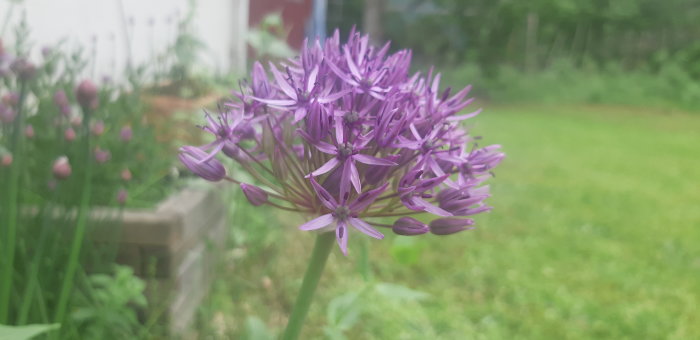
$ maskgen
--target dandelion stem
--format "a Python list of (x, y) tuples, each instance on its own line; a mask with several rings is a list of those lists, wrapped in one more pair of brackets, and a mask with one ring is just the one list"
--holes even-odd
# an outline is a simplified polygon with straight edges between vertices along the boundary
[(314, 248), (304, 277), (303, 282), (295, 303), (284, 333), (281, 338), (283, 340), (294, 340), (298, 339), (300, 333), (311, 303), (326, 262), (334, 243), (335, 235), (333, 232), (326, 232), (318, 235), (315, 241)]

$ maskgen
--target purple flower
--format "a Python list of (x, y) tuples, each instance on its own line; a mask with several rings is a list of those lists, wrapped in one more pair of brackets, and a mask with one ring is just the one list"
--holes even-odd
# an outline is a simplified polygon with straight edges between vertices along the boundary
[(16, 116), (16, 114), (12, 107), (6, 106), (0, 103), (0, 122), (7, 124), (13, 122)]
[(94, 152), (94, 156), (96, 161), (101, 164), (105, 163), (111, 158), (111, 154), (108, 150), (104, 150), (98, 147), (97, 147)]
[(64, 132), (64, 139), (69, 142), (70, 142), (74, 141), (76, 137), (76, 133), (72, 127), (68, 127)]
[[(371, 237), (383, 238), (377, 228), (390, 228), (399, 235), (450, 234), (469, 228), (475, 221), (462, 216), (472, 216), (492, 209), (485, 202), (490, 195), (484, 182), (504, 156), (498, 145), (477, 146), (474, 138), (460, 125), (462, 121), (477, 116), (481, 110), (461, 113), (474, 99), (469, 97), (470, 85), (459, 91), (440, 88), (440, 74), (432, 71), (408, 75), (412, 53), (406, 50), (391, 53), (388, 45), (372, 47), (368, 38), (352, 30), (346, 44), (341, 44), (338, 31), (323, 43), (313, 41), (305, 43), (299, 56), (265, 68), (259, 63), (254, 64), (249, 82), (243, 81), (234, 93), (234, 101), (224, 104), (218, 115), (207, 113), (204, 129), (214, 137), (207, 145), (181, 147), (180, 159), (185, 166), (204, 179), (218, 181), (226, 177), (226, 169), (216, 158), (221, 153), (239, 163), (240, 169), (265, 186), (266, 191), (245, 182), (240, 187), (252, 205), (266, 205), (313, 216), (299, 228), (306, 230), (335, 231), (341, 251), (346, 255), (349, 231), (354, 228)], [(437, 219), (427, 225), (410, 216), (423, 213)], [(385, 219), (391, 219), (394, 224), (386, 224)], [(234, 178), (226, 178), (233, 182), (242, 182)]]
[(129, 126), (124, 126), (120, 131), (120, 139), (125, 142), (129, 141), (132, 137), (133, 135), (133, 131), (131, 127)]
[(245, 183), (240, 183), (240, 187), (247, 199), (253, 206), (259, 206), (264, 204), (268, 202), (268, 196), (266, 192), (260, 188), (256, 186)]
[(99, 104), (98, 97), (98, 88), (92, 81), (88, 80), (84, 80), (76, 87), (75, 91), (76, 99), (83, 109), (88, 109), (95, 110)]
[(214, 158), (209, 157), (205, 152), (198, 148), (186, 146), (181, 148), (179, 156), (181, 162), (191, 171), (197, 175), (207, 180), (214, 182), (222, 180), (226, 175), (226, 170), (220, 162)]
[(59, 180), (63, 180), (67, 178), (71, 175), (72, 170), (68, 159), (66, 156), (62, 156), (55, 160), (52, 167), (52, 171), (55, 178)]
[(392, 231), (397, 234), (407, 236), (412, 236), (424, 234), (430, 230), (429, 226), (411, 217), (402, 217), (395, 221), (392, 227)]
[(448, 218), (440, 218), (430, 222), (430, 230), (432, 234), (439, 235), (447, 235), (470, 229), (473, 229), (473, 227), (469, 227), (475, 223), (472, 219)]
[(315, 230), (323, 228), (335, 222), (336, 238), (342, 252), (347, 256), (348, 225), (352, 226), (361, 232), (369, 236), (379, 239), (383, 239), (384, 235), (376, 230), (369, 224), (358, 217), (360, 213), (377, 199), (380, 194), (386, 190), (388, 183), (378, 188), (363, 193), (358, 196), (353, 201), (347, 202), (345, 198), (347, 193), (341, 195), (341, 201), (339, 202), (327, 191), (320, 185), (312, 177), (310, 181), (320, 201), (329, 213), (320, 216), (308, 222), (301, 225), (298, 229), (305, 230)]

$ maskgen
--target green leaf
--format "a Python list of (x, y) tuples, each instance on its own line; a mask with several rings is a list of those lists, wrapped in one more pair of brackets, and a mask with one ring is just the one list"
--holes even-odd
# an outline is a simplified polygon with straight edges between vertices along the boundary
[(60, 324), (32, 324), (34, 325), (12, 326), (4, 325), (0, 325), (0, 340), (23, 340), (30, 339), (36, 336), (47, 332), (53, 330), (60, 328)]
[(267, 327), (265, 323), (259, 318), (254, 316), (251, 316), (246, 319), (246, 333), (245, 339), (250, 340), (273, 340), (274, 338), (272, 333)]
[(378, 283), (375, 287), (377, 293), (388, 298), (403, 302), (420, 301), (425, 299), (429, 297), (429, 294), (419, 291), (400, 285), (388, 283)]

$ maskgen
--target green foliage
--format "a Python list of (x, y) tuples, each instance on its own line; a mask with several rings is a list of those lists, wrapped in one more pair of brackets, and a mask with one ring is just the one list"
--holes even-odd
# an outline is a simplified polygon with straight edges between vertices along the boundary
[(135, 308), (145, 308), (147, 303), (144, 295), (145, 283), (134, 275), (133, 271), (130, 267), (115, 265), (113, 275), (95, 274), (89, 276), (86, 283), (85, 294), (77, 297), (75, 303), (75, 308), (71, 316), (72, 320), (76, 323), (77, 331), (83, 338), (98, 339), (133, 339), (138, 338), (142, 327), (137, 317)]
[(603, 68), (590, 64), (578, 68), (569, 59), (559, 59), (546, 69), (538, 72), (524, 72), (509, 66), (501, 66), (493, 76), (486, 76), (475, 64), (466, 64), (444, 73), (444, 81), (449, 84), (460, 84), (470, 83), (474, 84), (475, 97), (499, 103), (589, 104), (608, 104), (642, 106), (672, 109), (700, 110), (700, 82), (692, 78), (679, 63), (665, 62), (658, 71), (644, 70), (631, 71), (625, 70), (617, 63), (608, 63)]
[(284, 58), (288, 58), (294, 56), (294, 51), (286, 42), (286, 34), (280, 13), (272, 13), (265, 16), (260, 23), (259, 27), (251, 28), (247, 35), (247, 42), (252, 47), (256, 54), (256, 58), (262, 62), (272, 60), (276, 60)]
[[(496, 209), (477, 219), (476, 229), (451, 236), (408, 237), (389, 235), (383, 241), (368, 241), (370, 268), (374, 281), (367, 282), (356, 270), (359, 253), (353, 250), (348, 257), (332, 253), (304, 330), (302, 338), (395, 339), (606, 339), (637, 338), (694, 339), (699, 337), (700, 275), (696, 269), (700, 232), (693, 222), (700, 220), (700, 210), (694, 208), (700, 194), (693, 183), (700, 180), (700, 159), (693, 156), (699, 142), (700, 116), (680, 112), (649, 110), (638, 106), (626, 107), (517, 104), (512, 106), (487, 106), (483, 114), (470, 121), (473, 131), (503, 144), (508, 156), (497, 172), (489, 202)], [(245, 248), (262, 250), (229, 259), (209, 304), (212, 314), (223, 316), (204, 321), (223, 320), (222, 332), (202, 333), (202, 337), (242, 338), (245, 317), (255, 312), (270, 331), (283, 328), (305, 267), (313, 237), (295, 230), (300, 220), (284, 215), (275, 218), (257, 208), (238, 204), (237, 214), (242, 218), (231, 227), (252, 232), (257, 228), (276, 231), (274, 239), (256, 247), (249, 242), (266, 238), (248, 239)], [(397, 239), (412, 239), (423, 249), (417, 261), (404, 261), (402, 256), (394, 256), (396, 243), (410, 253), (408, 245)], [(254, 215), (263, 215), (265, 219), (245, 219)]]
[(15, 326), (0, 325), (0, 340), (28, 340), (34, 338), (39, 335), (49, 332), (56, 329), (60, 328), (60, 324), (31, 324), (33, 325)]

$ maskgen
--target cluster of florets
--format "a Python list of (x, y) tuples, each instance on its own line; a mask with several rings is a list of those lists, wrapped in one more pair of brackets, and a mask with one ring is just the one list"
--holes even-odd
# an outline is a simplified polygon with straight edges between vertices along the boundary
[[(214, 136), (214, 141), (201, 147), (187, 146), (181, 148), (180, 160), (194, 173), (210, 181), (227, 180), (238, 184), (253, 205), (267, 204), (278, 208), (306, 213), (314, 218), (299, 227), (303, 230), (335, 230), (340, 249), (346, 254), (350, 226), (378, 240), (384, 237), (376, 228), (386, 227), (401, 235), (435, 234), (446, 235), (471, 228), (474, 223), (468, 216), (491, 210), (483, 201), (489, 196), (488, 186), (481, 185), (504, 156), (497, 144), (480, 148), (459, 122), (476, 116), (480, 111), (457, 115), (473, 101), (467, 97), (470, 87), (454, 93), (449, 89), (439, 92), (440, 74), (408, 75), (412, 51), (402, 50), (389, 55), (389, 43), (380, 48), (369, 46), (368, 38), (352, 31), (346, 44), (340, 45), (338, 31), (328, 40), (305, 45), (299, 57), (269, 67), (270, 79), (260, 63), (254, 64), (250, 83), (245, 82), (234, 94), (237, 100), (227, 104), (215, 118), (207, 113), (207, 125), (202, 128)], [(235, 161), (258, 181), (262, 187), (240, 182), (227, 174), (224, 166), (216, 157), (221, 153)], [(432, 219), (428, 224), (409, 216), (420, 215), (421, 220)], [(390, 224), (382, 223), (392, 217), (397, 219)]]

